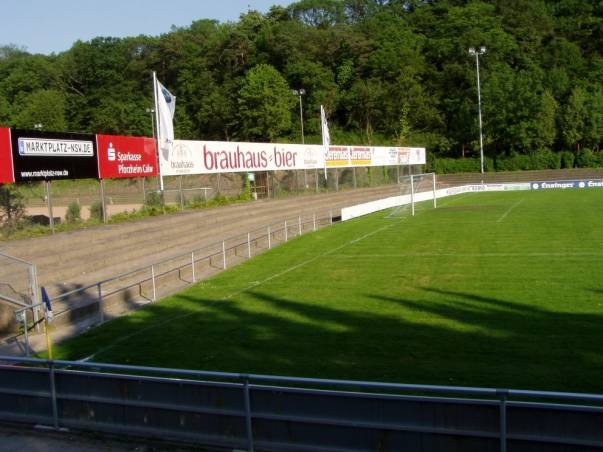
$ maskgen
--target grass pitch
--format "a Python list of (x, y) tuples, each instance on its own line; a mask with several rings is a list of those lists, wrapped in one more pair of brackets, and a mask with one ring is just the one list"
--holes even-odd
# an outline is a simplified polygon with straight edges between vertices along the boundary
[(138, 312), (113, 321), (55, 347), (55, 358), (220, 371), (416, 383), (603, 393), (603, 190), (576, 190), (466, 194), (441, 200), (434, 211), (428, 202), (419, 206), (415, 218), (407, 211), (392, 217), (385, 211), (308, 234)]

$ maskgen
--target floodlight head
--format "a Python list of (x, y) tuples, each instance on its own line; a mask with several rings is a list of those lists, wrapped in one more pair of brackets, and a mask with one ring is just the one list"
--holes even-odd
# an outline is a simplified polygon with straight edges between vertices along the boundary
[(470, 55), (475, 56), (484, 54), (486, 51), (486, 47), (484, 46), (480, 46), (479, 50), (476, 50), (476, 48), (472, 47), (469, 48), (468, 51)]
[(306, 93), (305, 89), (300, 89), (299, 92), (300, 97), (301, 95), (305, 95)]

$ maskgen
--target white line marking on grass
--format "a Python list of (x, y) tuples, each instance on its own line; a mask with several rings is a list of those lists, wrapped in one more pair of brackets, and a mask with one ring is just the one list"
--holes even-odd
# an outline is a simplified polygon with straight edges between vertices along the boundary
[(498, 218), (497, 223), (501, 223), (510, 213), (513, 210), (517, 207), (523, 202), (525, 198), (522, 198), (511, 206)]
[[(342, 249), (350, 245), (354, 244), (394, 226), (397, 223), (391, 223), (385, 226), (331, 249), (317, 255), (312, 258), (267, 277), (260, 281), (255, 281), (243, 288), (229, 294), (204, 306), (210, 306), (220, 301), (228, 300), (235, 296), (257, 287), (314, 262), (321, 258), (337, 252)], [(80, 360), (80, 362), (86, 362), (91, 360), (96, 356), (105, 352), (115, 347), (123, 342), (146, 332), (163, 326), (176, 320), (180, 320), (194, 314), (199, 314), (195, 311), (168, 318), (161, 322), (138, 330), (132, 333), (117, 339), (112, 343), (90, 355)]]
[(599, 258), (603, 257), (603, 253), (591, 252), (529, 252), (525, 253), (497, 252), (483, 252), (481, 253), (407, 253), (385, 254), (344, 254), (337, 256), (338, 259), (379, 258), (392, 258), (423, 257), (509, 257), (591, 257), (595, 257)]

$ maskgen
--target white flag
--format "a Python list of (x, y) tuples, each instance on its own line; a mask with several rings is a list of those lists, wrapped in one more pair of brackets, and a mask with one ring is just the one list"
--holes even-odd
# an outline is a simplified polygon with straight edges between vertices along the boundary
[(171, 154), (174, 140), (173, 121), (176, 99), (160, 82), (155, 79), (156, 83), (155, 93), (156, 97), (157, 117), (157, 133), (160, 156), (167, 162)]
[(325, 180), (327, 177), (327, 159), (330, 143), (330, 135), (329, 131), (328, 124), (324, 108), (321, 104), (321, 119), (322, 135), (322, 139), (324, 151), (324, 168)]

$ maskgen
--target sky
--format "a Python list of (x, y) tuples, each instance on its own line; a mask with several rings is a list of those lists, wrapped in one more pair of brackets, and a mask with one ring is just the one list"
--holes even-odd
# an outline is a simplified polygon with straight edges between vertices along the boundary
[(0, 46), (12, 44), (33, 54), (39, 53), (44, 54), (58, 53), (68, 50), (77, 40), (88, 41), (96, 37), (123, 37), (143, 35), (156, 36), (169, 32), (172, 26), (187, 27), (195, 20), (204, 19), (213, 19), (222, 22), (237, 22), (241, 14), (251, 10), (256, 10), (266, 14), (272, 5), (287, 6), (295, 1), (288, 0), (139, 0), (3, 0), (0, 9), (3, 19), (0, 28)]

